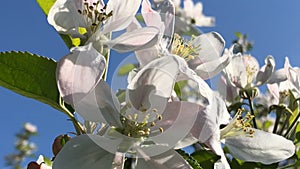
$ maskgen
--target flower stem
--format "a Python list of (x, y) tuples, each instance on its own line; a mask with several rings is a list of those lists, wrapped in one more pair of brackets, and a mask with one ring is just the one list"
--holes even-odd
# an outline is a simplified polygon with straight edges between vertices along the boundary
[(300, 112), (298, 112), (298, 114), (296, 118), (294, 120), (290, 126), (287, 130), (285, 134), (284, 133), (284, 137), (287, 137), (295, 126), (295, 125), (298, 121), (298, 120), (300, 117)]
[(278, 126), (281, 116), (282, 112), (281, 114), (281, 110), (279, 111), (280, 110), (276, 110), (276, 118), (275, 123), (273, 129), (273, 133), (276, 134)]
[(251, 115), (253, 115), (254, 116), (252, 120), (253, 124), (253, 126), (256, 130), (257, 128), (256, 119), (255, 118), (253, 106), (253, 102), (251, 96), (250, 97), (247, 93), (247, 97), (249, 104), (250, 111)]
[(286, 117), (286, 118), (283, 124), (279, 133), (277, 134), (282, 135), (283, 132), (285, 127), (286, 127), (289, 122), (290, 117), (291, 116), (287, 114)]
[(60, 96), (59, 103), (61, 107), (64, 111), (64, 112), (70, 119), (73, 123), (74, 127), (76, 131), (76, 134), (79, 135), (84, 134), (85, 132), (82, 126), (81, 125), (74, 116), (73, 113), (70, 112), (65, 106), (63, 99)]
[[(107, 81), (108, 67), (110, 59), (110, 49), (105, 50), (107, 51), (104, 50), (105, 52), (104, 56), (106, 60), (105, 71), (103, 76), (103, 80), (106, 81)], [(111, 33), (110, 33), (107, 35), (109, 40), (110, 38), (111, 40)]]

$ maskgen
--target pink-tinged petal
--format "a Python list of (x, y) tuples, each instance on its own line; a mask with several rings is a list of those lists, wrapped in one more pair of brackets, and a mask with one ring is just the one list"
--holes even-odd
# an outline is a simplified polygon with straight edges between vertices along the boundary
[(218, 91), (222, 97), (223, 98), (228, 102), (232, 103), (236, 101), (236, 97), (239, 95), (238, 90), (239, 89), (233, 86), (229, 83), (228, 83), (226, 78), (225, 78), (223, 74), (222, 74), (218, 82)]
[(132, 0), (128, 1), (122, 0), (109, 0), (107, 4), (107, 9), (105, 10), (109, 13), (111, 10), (113, 14), (110, 18), (109, 18), (104, 26), (103, 30), (103, 34), (114, 31), (119, 31), (124, 29), (131, 23), (135, 16), (140, 6), (141, 2), (141, 0)]
[(254, 128), (255, 132), (253, 137), (247, 137), (243, 136), (231, 137), (225, 140), (225, 144), (228, 148), (231, 154), (235, 157), (242, 160), (247, 161), (256, 162), (260, 162), (264, 164), (270, 164), (282, 161), (292, 156), (295, 152), (295, 147), (292, 141), (288, 140), (281, 136), (260, 130), (255, 129)]
[(275, 67), (275, 61), (273, 57), (269, 55), (270, 56), (267, 56), (265, 60), (265, 64), (260, 70), (257, 74), (256, 81), (256, 85), (258, 86), (263, 84), (270, 78), (274, 71)]
[(83, 16), (78, 13), (78, 9), (80, 8), (81, 9), (80, 5), (78, 5), (78, 0), (74, 1), (75, 0), (57, 0), (54, 4), (49, 11), (47, 19), (50, 25), (51, 25), (60, 33), (65, 34), (69, 34), (73, 37), (81, 37), (82, 35), (78, 33), (78, 27), (85, 27), (85, 22), (84, 24)]
[(54, 162), (53, 163), (53, 169), (84, 169), (82, 168), (91, 169), (99, 169), (99, 165), (102, 168), (112, 168), (112, 163), (115, 156), (115, 155), (105, 150), (93, 141), (105, 142), (109, 141), (103, 137), (94, 135), (81, 135), (79, 136), (74, 138), (69, 141), (65, 144), (63, 148), (55, 158)]
[(275, 101), (274, 101), (277, 105), (279, 102), (279, 96), (280, 98), (279, 93), (279, 87), (277, 83), (273, 83), (275, 84), (267, 84), (267, 87), (272, 96), (273, 96)]
[(149, 0), (143, 0), (142, 3), (142, 7), (141, 11), (143, 16), (143, 18), (147, 26), (153, 26), (158, 28), (162, 31), (159, 32), (163, 32), (164, 30), (164, 26), (162, 21), (161, 18), (160, 14), (152, 9)]
[[(151, 140), (158, 144), (167, 145), (171, 148), (176, 146), (178, 142), (179, 142), (185, 138), (190, 132), (190, 131), (194, 124), (198, 114), (204, 107), (197, 104), (186, 102), (178, 102), (174, 101), (176, 102), (171, 102), (167, 103), (167, 105), (162, 116), (162, 120), (156, 122), (156, 125), (151, 128), (151, 131), (157, 131), (151, 133), (152, 135)], [(186, 144), (182, 142), (181, 146), (185, 147), (191, 145), (189, 142), (185, 142)], [(159, 127), (160, 128), (164, 129), (163, 130), (162, 134), (159, 130)]]
[(230, 63), (231, 64), (228, 64), (224, 71), (224, 74), (228, 81), (231, 85), (240, 88), (244, 88), (248, 84), (246, 66), (248, 65), (244, 64), (244, 59), (242, 55), (240, 54), (238, 54), (234, 56), (233, 57)]
[(195, 52), (199, 55), (194, 58), (194, 59), (189, 61), (188, 63), (190, 67), (190, 68), (195, 69), (200, 65), (204, 63), (219, 59), (224, 49), (225, 42), (221, 35), (216, 32), (211, 32), (209, 33), (203, 34), (197, 37), (193, 40), (193, 46), (198, 48), (200, 49)]
[(138, 50), (148, 48), (153, 46), (157, 43), (158, 39), (159, 30), (157, 28), (153, 27), (146, 27), (144, 28), (139, 29), (129, 32), (127, 32), (116, 38), (112, 40), (108, 41), (104, 41), (103, 44), (106, 47), (111, 48), (119, 52), (126, 52)]
[(60, 60), (57, 66), (56, 76), (58, 88), (62, 97), (63, 97), (64, 101), (70, 104), (73, 104), (77, 102), (89, 92), (98, 82), (100, 80), (105, 69), (105, 59), (98, 51), (93, 48), (91, 44), (79, 47), (71, 49), (71, 53)]
[(138, 162), (136, 168), (139, 169), (155, 169), (153, 168), (160, 169), (192, 169), (192, 168), (177, 152), (173, 150), (170, 150), (168, 151), (156, 156), (151, 156), (150, 159), (144, 159), (142, 158), (138, 159)]
[(100, 80), (100, 82), (87, 94), (80, 100), (73, 105), (74, 108), (76, 112), (82, 116), (85, 120), (109, 124), (110, 126), (114, 126), (117, 127), (121, 126), (120, 117), (120, 104), (117, 98), (106, 82), (102, 80)]

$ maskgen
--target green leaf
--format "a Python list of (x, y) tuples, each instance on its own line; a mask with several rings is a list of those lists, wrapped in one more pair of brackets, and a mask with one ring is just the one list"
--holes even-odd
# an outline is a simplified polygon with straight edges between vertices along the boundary
[(212, 151), (202, 150), (198, 150), (192, 154), (190, 155), (195, 159), (196, 159), (199, 164), (204, 168), (213, 168), (215, 162), (220, 159), (220, 156), (218, 156), (214, 153)]
[(37, 2), (45, 14), (48, 15), (50, 9), (56, 1), (57, 0), (37, 0)]
[(182, 150), (175, 150), (191, 165), (194, 169), (203, 169), (197, 161), (197, 159), (196, 161), (193, 157), (186, 153)]
[[(57, 0), (36, 0), (38, 4), (45, 14), (47, 16), (49, 12), (49, 11), (53, 5), (56, 1)], [(70, 48), (75, 46), (77, 46), (73, 44), (74, 39), (73, 39), (68, 35), (66, 35), (60, 34), (61, 37), (69, 49)]]
[(56, 69), (56, 62), (53, 60), (26, 52), (0, 52), (0, 86), (4, 87), (24, 96), (40, 101), (49, 105), (57, 109), (58, 110), (63, 111), (59, 104), (59, 94), (56, 83), (56, 79), (55, 75)]
[(241, 32), (236, 32), (234, 33), (237, 38), (240, 39), (244, 36), (243, 35)]
[(127, 74), (137, 66), (133, 64), (126, 64), (122, 66), (121, 66), (118, 71), (118, 75), (121, 76), (129, 75)]

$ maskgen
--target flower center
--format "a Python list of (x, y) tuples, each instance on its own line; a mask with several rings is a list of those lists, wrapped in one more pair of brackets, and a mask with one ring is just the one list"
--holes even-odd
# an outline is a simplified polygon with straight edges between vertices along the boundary
[(224, 139), (230, 137), (242, 135), (249, 137), (253, 137), (255, 131), (251, 128), (251, 124), (250, 123), (254, 116), (252, 115), (248, 112), (244, 117), (242, 116), (243, 110), (241, 109), (239, 109), (237, 113), (233, 119), (227, 126), (222, 129), (221, 130), (221, 137), (219, 138)]
[(253, 57), (249, 55), (245, 55), (247, 56), (244, 56), (244, 63), (246, 66), (247, 80), (247, 84), (251, 84), (254, 80), (254, 78), (258, 70), (258, 68), (256, 62), (253, 58)]
[(281, 104), (284, 103), (282, 104), (287, 103), (289, 102), (289, 98), (290, 94), (288, 90), (283, 90), (285, 91), (280, 91), (279, 94), (279, 103)]
[(78, 9), (78, 13), (83, 16), (85, 23), (86, 27), (84, 28), (89, 32), (90, 30), (93, 34), (99, 27), (101, 27), (103, 22), (113, 15), (113, 11), (110, 11), (108, 14), (106, 11), (106, 5), (100, 4), (100, 1), (93, 2), (89, 2), (86, 0), (84, 0), (82, 7), (82, 9)]
[(194, 59), (194, 55), (196, 55), (199, 53), (195, 52), (201, 48), (199, 46), (196, 46), (196, 47), (192, 45), (192, 41), (193, 39), (187, 42), (179, 35), (178, 34), (174, 34), (173, 40), (171, 53), (179, 56), (183, 58), (187, 61)]
[(139, 138), (148, 137), (151, 133), (155, 133), (159, 131), (161, 133), (163, 132), (163, 128), (161, 127), (157, 127), (159, 128), (155, 129), (156, 125), (156, 122), (162, 120), (162, 116), (160, 114), (156, 114), (156, 118), (154, 121), (150, 122), (148, 121), (149, 117), (148, 115), (145, 116), (143, 121), (141, 122), (137, 122), (138, 120), (138, 114), (136, 113), (132, 115), (122, 116), (121, 118), (122, 128), (118, 128), (117, 131), (129, 137)]

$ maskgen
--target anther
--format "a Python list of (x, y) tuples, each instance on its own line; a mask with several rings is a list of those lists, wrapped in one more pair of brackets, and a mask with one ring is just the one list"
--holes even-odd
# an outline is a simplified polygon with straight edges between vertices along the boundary
[(162, 120), (162, 115), (158, 114), (156, 114), (156, 118), (159, 120)]
[(159, 130), (162, 134), (163, 132), (163, 128), (161, 127), (159, 127)]
[(152, 127), (156, 125), (155, 122), (151, 122), (150, 126)]

